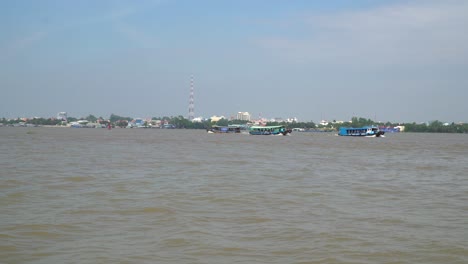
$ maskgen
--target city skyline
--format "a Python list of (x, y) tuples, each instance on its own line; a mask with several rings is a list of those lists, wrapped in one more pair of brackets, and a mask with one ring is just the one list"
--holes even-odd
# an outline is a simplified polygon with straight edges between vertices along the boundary
[(433, 120), (452, 122), (468, 122), (468, 88), (468, 36), (465, 29), (468, 25), (468, 3), (464, 1), (349, 1), (312, 2), (308, 1), (164, 1), (24, 1), (0, 2), (0, 91), (1, 95), (0, 116), (8, 118), (41, 116), (52, 117), (64, 110), (74, 117), (92, 115), (107, 117), (112, 113), (124, 116), (187, 116), (192, 75), (196, 82), (194, 117), (220, 115), (229, 117), (240, 111), (249, 112), (253, 118), (296, 117), (301, 121), (348, 120), (354, 116), (393, 122), (423, 122)]

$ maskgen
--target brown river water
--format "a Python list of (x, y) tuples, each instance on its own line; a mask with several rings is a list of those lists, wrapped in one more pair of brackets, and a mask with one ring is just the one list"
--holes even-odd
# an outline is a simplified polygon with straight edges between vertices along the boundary
[(290, 136), (252, 136), (240, 134), (209, 134), (201, 130), (114, 129), (0, 127), (0, 263), (278, 263), (468, 263), (468, 134), (427, 134), (403, 133), (387, 134), (385, 138), (361, 138), (339, 137), (329, 133), (294, 133)]

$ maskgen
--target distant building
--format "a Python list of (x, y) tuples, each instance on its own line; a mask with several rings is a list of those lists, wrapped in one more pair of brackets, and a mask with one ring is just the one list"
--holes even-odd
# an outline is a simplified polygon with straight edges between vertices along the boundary
[(147, 121), (142, 118), (136, 118), (134, 119), (129, 122), (128, 123), (127, 127), (145, 127), (145, 126), (147, 123)]
[(330, 123), (326, 120), (321, 120), (319, 124), (323, 126), (325, 126), (329, 124)]
[(144, 125), (144, 121), (145, 122), (142, 118), (136, 118), (134, 124), (135, 122), (135, 125), (139, 127)]
[(238, 112), (237, 115), (236, 119), (238, 120), (242, 120), (249, 121), (251, 120), (251, 117), (249, 113), (247, 112)]
[(152, 127), (161, 127), (162, 121), (160, 120), (152, 120), (149, 122)]
[(209, 119), (211, 119), (211, 122), (217, 122), (222, 119), (226, 119), (225, 118), (224, 116), (213, 116)]
[(266, 124), (270, 121), (265, 118), (261, 118), (257, 120), (253, 120), (253, 124), (255, 125), (262, 126), (266, 126)]
[(297, 123), (298, 121), (299, 120), (295, 117), (293, 118), (287, 118), (286, 121), (288, 123)]
[(204, 120), (204, 118), (202, 117), (195, 117), (197, 118), (193, 118), (192, 122), (199, 123), (203, 122)]
[(57, 118), (58, 120), (67, 121), (67, 112), (60, 112), (57, 114)]

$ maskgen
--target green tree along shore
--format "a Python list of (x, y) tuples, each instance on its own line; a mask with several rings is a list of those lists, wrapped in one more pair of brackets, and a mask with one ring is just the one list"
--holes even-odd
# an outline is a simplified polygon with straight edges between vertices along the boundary
[[(339, 124), (333, 121), (327, 125), (318, 125), (313, 122), (295, 122), (291, 123), (281, 122), (269, 122), (265, 125), (284, 125), (290, 128), (300, 128), (313, 131), (336, 131), (340, 127), (359, 127), (371, 125), (391, 127), (396, 126), (405, 126), (404, 132), (409, 132), (449, 133), (468, 133), (468, 123), (459, 124), (453, 123), (448, 124), (437, 120), (427, 123), (406, 123), (376, 122), (370, 119), (359, 117), (353, 117), (351, 121)], [(248, 123), (248, 121), (242, 120), (232, 120), (222, 119), (216, 122), (211, 122), (211, 120), (206, 120), (202, 122), (192, 122), (180, 115), (179, 116), (163, 117), (153, 117), (152, 120), (160, 120), (164, 123), (170, 124), (179, 129), (207, 129), (215, 125), (221, 126), (234, 125), (240, 125)], [(25, 120), (20, 118), (14, 119), (1, 118), (0, 124), (6, 125), (27, 124), (41, 126), (45, 125), (50, 126), (57, 126), (64, 125), (62, 120), (54, 118), (33, 118)], [(80, 119), (72, 117), (68, 117), (68, 122), (73, 122), (79, 120), (86, 120), (93, 123), (99, 122), (106, 125), (109, 121), (113, 126), (124, 127), (134, 118), (120, 116), (113, 114), (107, 120), (101, 117), (98, 118), (92, 115)]]

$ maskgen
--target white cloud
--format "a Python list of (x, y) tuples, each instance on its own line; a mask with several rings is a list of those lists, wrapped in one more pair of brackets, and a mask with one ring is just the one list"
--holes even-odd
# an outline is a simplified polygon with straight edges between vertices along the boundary
[(367, 66), (410, 65), (417, 66), (442, 63), (453, 64), (461, 64), (466, 63), (468, 56), (468, 2), (414, 2), (416, 3), (379, 7), (365, 10), (326, 14), (314, 14), (303, 17), (302, 22), (296, 26), (305, 28), (307, 33), (301, 38), (295, 38), (280, 36), (265, 37), (256, 41), (263, 47), (282, 58), (292, 62), (306, 63), (343, 64)]

